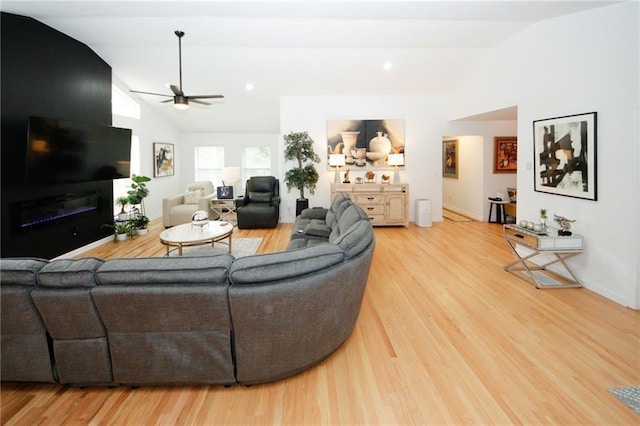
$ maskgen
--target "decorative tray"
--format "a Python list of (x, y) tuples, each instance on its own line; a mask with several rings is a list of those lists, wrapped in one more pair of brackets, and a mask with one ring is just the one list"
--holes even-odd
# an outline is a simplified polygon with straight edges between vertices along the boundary
[(519, 226), (520, 225), (515, 225), (515, 227), (519, 230), (523, 232), (537, 235), (541, 236), (548, 235), (546, 227), (544, 231), (535, 231), (535, 230)]

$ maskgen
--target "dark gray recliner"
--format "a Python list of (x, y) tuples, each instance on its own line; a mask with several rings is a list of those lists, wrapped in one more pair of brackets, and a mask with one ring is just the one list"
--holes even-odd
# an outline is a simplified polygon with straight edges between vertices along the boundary
[(280, 204), (279, 183), (278, 179), (272, 176), (255, 176), (247, 180), (244, 198), (236, 201), (236, 207), (238, 228), (242, 229), (265, 228), (272, 228), (278, 225), (279, 217), (279, 208)]

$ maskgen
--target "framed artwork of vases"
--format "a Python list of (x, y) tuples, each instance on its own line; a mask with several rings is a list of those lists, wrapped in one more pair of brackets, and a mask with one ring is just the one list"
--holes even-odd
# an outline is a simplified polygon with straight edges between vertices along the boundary
[[(329, 120), (327, 124), (327, 159), (330, 154), (345, 154), (345, 167), (364, 170), (373, 169), (389, 169), (393, 168), (388, 164), (388, 154), (402, 154), (404, 160), (405, 150), (404, 119), (380, 119), (378, 120)], [(404, 170), (404, 166), (396, 166)], [(327, 170), (333, 170), (329, 165)], [(406, 164), (406, 160), (401, 163)]]

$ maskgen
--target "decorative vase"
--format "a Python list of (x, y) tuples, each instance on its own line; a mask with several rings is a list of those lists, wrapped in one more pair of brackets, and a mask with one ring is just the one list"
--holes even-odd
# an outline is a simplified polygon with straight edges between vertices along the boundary
[(385, 156), (389, 154), (392, 145), (390, 140), (386, 136), (382, 131), (377, 131), (377, 136), (371, 139), (369, 143), (369, 151), (377, 153), (384, 154)]
[(343, 152), (345, 156), (345, 162), (348, 164), (354, 164), (354, 159), (352, 153), (356, 146), (358, 136), (360, 132), (358, 131), (343, 131), (341, 133), (343, 144)]

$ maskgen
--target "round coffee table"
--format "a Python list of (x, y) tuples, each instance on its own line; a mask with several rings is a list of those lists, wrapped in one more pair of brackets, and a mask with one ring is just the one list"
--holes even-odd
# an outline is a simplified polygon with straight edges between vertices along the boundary
[(166, 256), (169, 256), (171, 250), (177, 248), (179, 257), (183, 255), (183, 247), (210, 244), (213, 246), (215, 242), (228, 238), (228, 252), (232, 252), (232, 233), (234, 228), (231, 223), (224, 221), (210, 221), (202, 226), (189, 223), (178, 225), (167, 229), (160, 233), (160, 237), (161, 243), (167, 246), (167, 251)]

